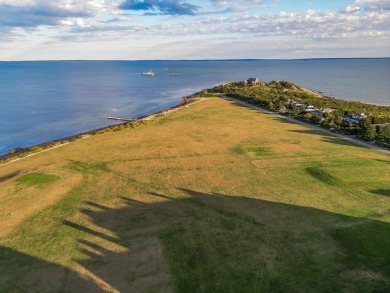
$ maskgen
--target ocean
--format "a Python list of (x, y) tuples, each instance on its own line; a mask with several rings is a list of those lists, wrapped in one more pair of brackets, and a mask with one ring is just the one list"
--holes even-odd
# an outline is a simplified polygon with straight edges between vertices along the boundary
[[(386, 105), (390, 105), (390, 57), (380, 59), (319, 59), (297, 60), (241, 60), (219, 61), (53, 61), (19, 62), (0, 62), (0, 154), (4, 154), (11, 148), (29, 146), (109, 125), (115, 123), (105, 118), (109, 116), (125, 117), (130, 118), (154, 112), (177, 104), (183, 96), (229, 81), (240, 81), (254, 76), (264, 81), (279, 80), (290, 80), (301, 86), (317, 92), (322, 91), (326, 95), (344, 99)], [(141, 74), (150, 70), (156, 73), (156, 77), (146, 77)]]

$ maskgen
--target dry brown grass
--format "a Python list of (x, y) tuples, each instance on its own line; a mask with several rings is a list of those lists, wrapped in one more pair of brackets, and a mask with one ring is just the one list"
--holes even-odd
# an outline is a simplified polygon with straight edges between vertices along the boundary
[[(230, 235), (225, 242), (216, 242), (233, 255), (239, 253), (233, 243), (239, 243), (249, 251), (260, 246), (262, 250), (253, 256), (253, 262), (261, 260), (271, 273), (299, 263), (309, 252), (326, 256), (325, 266), (332, 266), (338, 247), (327, 233), (329, 227), (343, 227), (339, 215), (352, 220), (356, 218), (377, 220), (386, 223), (390, 222), (390, 197), (380, 195), (389, 189), (390, 160), (388, 156), (375, 151), (345, 144), (342, 140), (323, 134), (316, 134), (306, 127), (281, 120), (274, 116), (250, 109), (222, 99), (211, 99), (175, 112), (146, 127), (97, 135), (0, 167), (0, 244), (11, 249), (17, 254), (38, 259), (37, 270), (22, 274), (22, 280), (32, 280), (51, 271), (50, 280), (58, 285), (57, 290), (73, 291), (85, 285), (85, 292), (100, 288), (107, 291), (125, 291), (128, 287), (138, 292), (153, 290), (160, 292), (173, 292), (178, 276), (174, 258), (169, 253), (173, 248), (161, 234), (165, 231), (181, 225), (186, 229), (190, 243), (206, 242), (215, 235)], [(17, 183), (19, 177), (35, 172), (59, 176), (59, 181), (42, 187), (30, 186)], [(207, 258), (218, 268), (230, 263), (218, 264), (218, 250), (210, 246)], [(39, 291), (47, 291), (43, 283), (24, 282)], [(284, 287), (288, 289), (308, 290), (315, 288), (305, 284), (300, 287)], [(227, 230), (222, 232), (215, 227), (218, 218)], [(345, 272), (344, 278), (352, 280), (352, 289), (356, 278)], [(308, 243), (309, 250), (301, 252), (301, 243)], [(248, 236), (252, 228), (256, 237)], [(281, 242), (291, 246), (281, 248)], [(377, 278), (378, 273), (366, 273)], [(40, 263), (47, 262), (50, 269)], [(198, 227), (190, 234), (193, 226)], [(285, 273), (293, 275), (293, 270)], [(69, 268), (69, 274), (63, 268)]]
[(29, 216), (53, 204), (71, 191), (71, 189), (81, 183), (82, 177), (80, 174), (65, 172), (56, 168), (41, 166), (43, 167), (27, 168), (22, 171), (12, 171), (16, 174), (16, 178), (28, 174), (35, 172), (41, 172), (47, 174), (57, 175), (61, 177), (61, 180), (58, 184), (46, 186), (42, 188), (34, 186), (24, 186), (21, 184), (15, 184), (14, 178), (11, 178), (3, 182), (0, 186), (0, 220), (1, 226), (0, 233), (0, 237), (8, 234), (24, 220)]

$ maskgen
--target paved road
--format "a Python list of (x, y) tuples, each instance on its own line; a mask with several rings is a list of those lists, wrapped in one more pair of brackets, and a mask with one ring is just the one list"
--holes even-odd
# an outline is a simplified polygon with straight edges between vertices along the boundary
[(328, 130), (318, 126), (311, 124), (305, 122), (291, 117), (282, 115), (248, 103), (241, 101), (237, 99), (225, 96), (221, 96), (227, 100), (233, 101), (240, 104), (260, 111), (266, 113), (271, 114), (279, 118), (284, 119), (290, 122), (299, 124), (313, 129), (319, 132), (336, 137), (340, 139), (345, 140), (359, 146), (365, 147), (379, 151), (386, 154), (390, 155), (390, 150), (359, 140), (355, 138), (341, 134), (333, 133)]

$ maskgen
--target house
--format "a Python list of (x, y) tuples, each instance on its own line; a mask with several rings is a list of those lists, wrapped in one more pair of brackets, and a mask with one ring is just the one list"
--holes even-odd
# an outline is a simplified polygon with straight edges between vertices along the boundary
[(307, 112), (312, 112), (317, 110), (314, 106), (309, 104), (305, 104), (304, 106), (304, 110)]
[(316, 116), (323, 117), (324, 117), (325, 112), (322, 110), (317, 110), (317, 109), (313, 111), (312, 110), (311, 114)]
[(256, 85), (260, 85), (263, 83), (257, 78), (252, 78), (254, 77), (250, 78), (242, 82), (243, 84), (251, 86)]
[(362, 119), (364, 119), (368, 117), (363, 113), (359, 113), (357, 114), (347, 115), (343, 117), (343, 121), (348, 123), (359, 124), (359, 121)]
[(367, 116), (363, 113), (359, 113), (357, 114), (353, 114), (352, 113), (351, 118), (358, 120), (365, 118), (367, 118)]

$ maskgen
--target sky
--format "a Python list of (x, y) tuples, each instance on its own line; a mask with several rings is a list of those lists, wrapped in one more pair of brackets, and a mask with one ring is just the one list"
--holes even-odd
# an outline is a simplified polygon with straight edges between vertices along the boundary
[(146, 60), (167, 59), (171, 60), (194, 59), (287, 59), (320, 58), (385, 57), (390, 57), (390, 0), (224, 0), (50, 0), (0, 0), (0, 60), (8, 61), (19, 60)]

